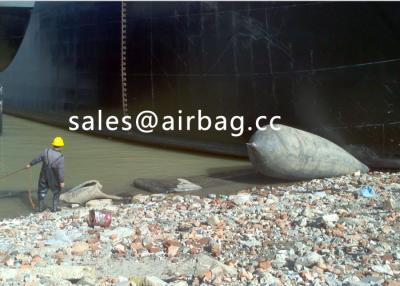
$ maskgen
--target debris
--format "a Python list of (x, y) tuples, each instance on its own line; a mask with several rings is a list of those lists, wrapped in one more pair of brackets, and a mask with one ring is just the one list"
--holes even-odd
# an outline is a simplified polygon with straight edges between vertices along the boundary
[(300, 257), (296, 260), (296, 264), (303, 265), (301, 266), (311, 267), (320, 263), (324, 261), (323, 260), (321, 256), (317, 253), (316, 252), (312, 252), (304, 256)]
[(195, 270), (195, 276), (199, 277), (203, 277), (205, 273), (211, 269), (219, 269), (225, 274), (234, 277), (238, 276), (237, 275), (237, 270), (234, 268), (226, 265), (211, 257), (204, 254), (200, 254), (197, 258), (197, 262)]
[(384, 210), (386, 210), (391, 211), (396, 209), (396, 204), (395, 200), (391, 197), (389, 198), (383, 202), (382, 206)]
[(99, 199), (95, 200), (91, 200), (87, 202), (86, 202), (85, 206), (89, 208), (100, 209), (100, 208), (104, 208), (113, 204), (113, 201), (110, 199)]
[(336, 214), (328, 214), (323, 216), (322, 215), (322, 220), (327, 227), (333, 228), (335, 226), (334, 222), (335, 223), (339, 220), (339, 216)]
[(63, 192), (60, 196), (60, 200), (61, 200), (67, 203), (74, 204), (82, 204), (95, 199), (107, 199), (120, 200), (123, 198), (116, 196), (107, 194), (101, 191), (103, 187), (98, 180), (91, 180), (83, 183), (71, 189), (66, 192)]
[(207, 221), (210, 226), (215, 226), (219, 224), (220, 224), (221, 221), (220, 220), (218, 216), (216, 215), (209, 217)]
[(92, 227), (96, 226), (107, 227), (111, 224), (112, 216), (111, 212), (104, 210), (90, 210), (89, 215), (88, 221), (88, 225)]
[(197, 191), (201, 189), (202, 189), (202, 187), (193, 183), (186, 179), (181, 178), (177, 178), (178, 182), (179, 181), (178, 185), (174, 189), (175, 192), (184, 192)]
[[(90, 208), (81, 206), (77, 208), (65, 208), (59, 213), (37, 213), (14, 219), (5, 219), (0, 222), (0, 285), (7, 276), (7, 285), (71, 285), (71, 281), (80, 285), (144, 285), (145, 277), (154, 277), (153, 282), (172, 285), (256, 285), (384, 285), (400, 279), (399, 214), (395, 209), (389, 212), (380, 209), (389, 199), (396, 203), (400, 198), (400, 194), (396, 188), (385, 188), (398, 183), (400, 173), (373, 172), (356, 177), (352, 175), (250, 189), (221, 200), (219, 196), (212, 198), (189, 195), (136, 195), (133, 203), (109, 205), (106, 211), (112, 213), (112, 223), (109, 227), (89, 226), (86, 219)], [(356, 199), (354, 195), (361, 183), (374, 189), (377, 195), (373, 200)], [(71, 265), (83, 268), (90, 264), (89, 272), (69, 273)], [(49, 267), (58, 273), (53, 277), (38, 272)]]
[(363, 187), (358, 190), (358, 194), (362, 196), (363, 197), (368, 198), (372, 198), (376, 196), (376, 194), (372, 187), (370, 186), (365, 186)]

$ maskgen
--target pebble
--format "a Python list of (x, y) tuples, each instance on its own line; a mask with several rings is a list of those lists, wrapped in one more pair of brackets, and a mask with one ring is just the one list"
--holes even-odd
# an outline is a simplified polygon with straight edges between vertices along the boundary
[[(94, 206), (92, 201), (84, 207), (66, 208), (57, 213), (44, 212), (13, 219), (3, 219), (0, 223), (0, 284), (7, 278), (7, 285), (71, 285), (71, 280), (78, 285), (148, 285), (201, 285), (395, 285), (400, 279), (400, 215), (396, 207), (400, 197), (400, 173), (373, 172), (366, 174), (354, 175), (248, 189), (236, 195), (222, 196), (209, 195), (204, 198), (188, 194), (172, 195), (137, 195), (132, 198), (132, 203), (106, 206), (114, 215), (109, 228), (89, 227), (86, 222), (90, 208)], [(360, 185), (368, 185), (376, 191), (377, 196), (371, 199), (354, 196)]]
[(310, 267), (318, 264), (322, 262), (323, 262), (323, 260), (321, 256), (317, 253), (316, 252), (313, 252), (309, 253), (304, 256), (299, 257), (296, 261), (296, 264), (302, 265), (303, 266)]

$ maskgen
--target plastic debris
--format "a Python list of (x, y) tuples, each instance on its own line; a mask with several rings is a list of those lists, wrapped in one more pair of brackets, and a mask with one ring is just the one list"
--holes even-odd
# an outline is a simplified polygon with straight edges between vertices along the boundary
[(377, 196), (375, 192), (371, 186), (365, 186), (361, 188), (360, 188), (358, 192), (362, 197), (368, 198), (372, 198), (376, 196)]

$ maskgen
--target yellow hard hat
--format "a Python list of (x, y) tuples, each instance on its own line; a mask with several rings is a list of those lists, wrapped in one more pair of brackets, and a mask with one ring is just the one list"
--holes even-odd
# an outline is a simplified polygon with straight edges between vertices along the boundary
[(63, 147), (64, 145), (64, 140), (60, 137), (55, 137), (53, 141), (52, 140), (52, 145), (55, 147)]

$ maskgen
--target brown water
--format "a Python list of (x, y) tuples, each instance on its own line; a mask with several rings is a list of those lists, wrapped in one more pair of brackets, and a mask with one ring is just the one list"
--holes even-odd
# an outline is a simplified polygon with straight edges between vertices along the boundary
[[(43, 151), (49, 144), (53, 137), (60, 136), (64, 138), (66, 146), (63, 152), (65, 156), (65, 177), (66, 189), (71, 188), (87, 180), (96, 179), (103, 184), (105, 192), (110, 193), (137, 192), (132, 186), (133, 179), (141, 177), (160, 178), (178, 176), (206, 175), (212, 172), (238, 168), (250, 168), (250, 163), (246, 160), (175, 151), (122, 142), (69, 131), (8, 115), (3, 117), (3, 134), (0, 138), (0, 172), (1, 176), (25, 166), (32, 159)], [(0, 195), (10, 191), (18, 196), (0, 199), (0, 218), (24, 215), (32, 212), (27, 195), (28, 188), (31, 183), (29, 171), (23, 171), (15, 175), (0, 180)], [(33, 168), (34, 199), (36, 199), (36, 191), (37, 179), (40, 169), (40, 163)], [(51, 198), (50, 193), (47, 198)]]

